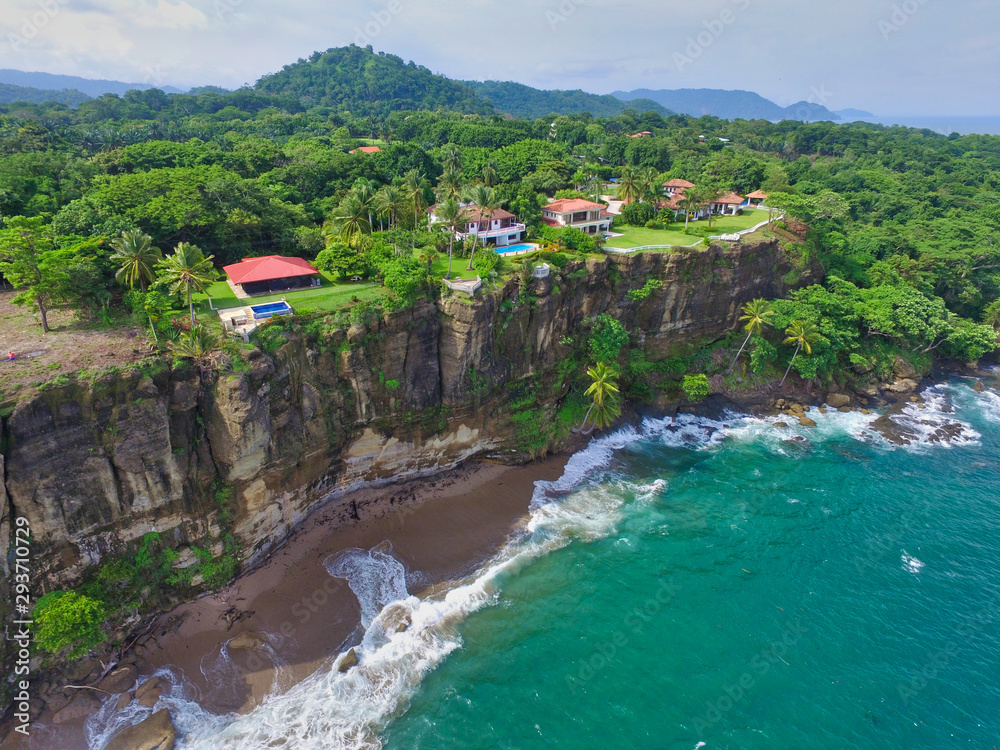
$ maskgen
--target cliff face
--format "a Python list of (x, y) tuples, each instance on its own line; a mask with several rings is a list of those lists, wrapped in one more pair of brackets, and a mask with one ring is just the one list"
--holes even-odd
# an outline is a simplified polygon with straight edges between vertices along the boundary
[[(509, 416), (510, 383), (543, 383), (571, 355), (583, 321), (606, 311), (635, 331), (650, 358), (665, 357), (678, 346), (719, 336), (735, 326), (740, 306), (754, 297), (784, 294), (782, 278), (790, 269), (775, 243), (681, 255), (651, 253), (572, 263), (558, 273), (532, 283), (532, 296), (519, 295), (516, 280), (471, 299), (453, 297), (416, 306), (352, 328), (288, 335), (288, 341), (270, 357), (256, 350), (238, 371), (207, 373), (194, 367), (133, 370), (51, 389), (21, 403), (0, 426), (0, 504), (0, 546), (7, 550), (11, 517), (25, 516), (31, 521), (35, 595), (78, 582), (86, 569), (154, 530), (175, 548), (199, 545), (221, 551), (220, 487), (234, 499), (226, 529), (237, 539), (240, 559), (251, 564), (273, 549), (316, 506), (364, 484), (396, 481), (453, 466), (478, 453), (515, 460), (526, 455)], [(641, 302), (628, 299), (627, 292), (643, 287), (649, 278), (664, 284)], [(558, 387), (538, 395), (554, 405)]]

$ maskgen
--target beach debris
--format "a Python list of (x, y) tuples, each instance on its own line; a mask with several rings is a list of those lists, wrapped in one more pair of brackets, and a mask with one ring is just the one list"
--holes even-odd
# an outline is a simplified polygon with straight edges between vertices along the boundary
[(256, 612), (249, 610), (239, 610), (236, 606), (231, 606), (220, 615), (220, 619), (224, 620), (227, 624), (227, 632), (237, 623), (252, 618)]
[(114, 736), (109, 743), (105, 746), (104, 750), (172, 750), (178, 734), (169, 713), (166, 709), (161, 709), (138, 724), (126, 728)]

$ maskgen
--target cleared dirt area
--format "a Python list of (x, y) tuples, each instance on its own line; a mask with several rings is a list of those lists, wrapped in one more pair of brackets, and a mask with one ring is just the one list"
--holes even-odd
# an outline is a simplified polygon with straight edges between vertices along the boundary
[[(138, 361), (151, 354), (145, 337), (138, 328), (130, 326), (113, 330), (101, 330), (80, 322), (76, 313), (70, 310), (54, 310), (49, 312), (48, 318), (51, 331), (47, 334), (42, 332), (36, 307), (23, 307), (11, 304), (15, 293), (11, 291), (0, 292), (0, 404), (9, 402), (26, 389), (81, 369), (98, 369)], [(9, 361), (9, 351), (16, 356), (13, 362)]]

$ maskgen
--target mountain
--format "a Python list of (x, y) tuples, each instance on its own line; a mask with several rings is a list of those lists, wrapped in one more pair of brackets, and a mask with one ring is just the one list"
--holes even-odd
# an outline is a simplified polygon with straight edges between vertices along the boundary
[(651, 99), (637, 99), (627, 102), (615, 96), (591, 94), (580, 90), (539, 90), (517, 82), (477, 81), (464, 82), (498, 109), (513, 116), (534, 119), (542, 118), (552, 114), (571, 114), (587, 112), (596, 117), (617, 117), (627, 109), (634, 109), (640, 112), (653, 111), (665, 116), (673, 113)]
[(692, 89), (664, 90), (637, 89), (630, 92), (616, 91), (612, 95), (623, 100), (632, 100), (640, 97), (650, 99), (673, 111), (692, 116), (710, 115), (724, 119), (759, 119), (778, 121), (786, 119), (807, 120), (840, 120), (839, 116), (820, 105), (804, 102), (787, 107), (782, 107), (756, 93), (742, 90)]
[(78, 90), (67, 89), (59, 90), (47, 90), (29, 87), (0, 83), (0, 103), (27, 102), (35, 103), (50, 102), (55, 102), (72, 107), (78, 106), (82, 102), (93, 98)]
[(493, 108), (471, 88), (462, 83), (433, 73), (429, 70), (412, 62), (406, 63), (399, 57), (352, 45), (315, 53), (309, 58), (284, 67), (281, 71), (261, 78), (254, 87), (260, 92), (294, 98), (307, 107), (323, 106), (367, 116), (383, 116), (395, 110), (451, 110), (472, 114), (493, 115)]
[(849, 109), (837, 110), (835, 113), (845, 120), (853, 120), (865, 118), (875, 118), (874, 114), (870, 112), (858, 109), (848, 108)]
[(158, 87), (166, 93), (183, 93), (182, 89), (169, 86), (156, 86), (146, 83), (127, 83), (118, 81), (91, 79), (73, 76), (34, 72), (28, 72), (10, 69), (0, 69), (0, 83), (45, 90), (61, 91), (69, 89), (78, 91), (95, 98), (107, 93), (121, 95), (130, 90), (144, 90)]

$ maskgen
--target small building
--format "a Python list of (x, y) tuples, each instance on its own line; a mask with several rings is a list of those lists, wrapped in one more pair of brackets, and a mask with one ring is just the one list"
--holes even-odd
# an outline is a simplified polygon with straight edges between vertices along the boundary
[(374, 146), (363, 146), (349, 151), (350, 154), (361, 153), (369, 154), (382, 152), (381, 151), (380, 147)]
[(710, 210), (714, 213), (722, 215), (730, 214), (735, 215), (737, 211), (744, 203), (744, 198), (737, 194), (732, 193), (714, 199), (710, 205)]
[(611, 229), (613, 218), (604, 205), (581, 199), (560, 199), (543, 207), (543, 222), (554, 228), (571, 227), (579, 229), (588, 234), (596, 234), (600, 232), (606, 232)]
[(769, 196), (761, 190), (757, 190), (747, 195), (746, 198), (747, 205), (753, 207), (757, 207), (763, 204), (767, 200)]
[(653, 135), (651, 131), (643, 131), (638, 133), (626, 136), (632, 138), (638, 138), (649, 137)]
[(319, 271), (310, 263), (302, 258), (273, 255), (255, 258), (247, 258), (238, 263), (225, 266), (223, 269), (234, 292), (238, 298), (243, 298), (292, 290), (320, 286), (321, 280)]
[(667, 195), (671, 197), (680, 192), (685, 192), (696, 187), (694, 184), (683, 179), (675, 178), (664, 183), (663, 186)]
[[(519, 243), (526, 237), (526, 224), (518, 223), (514, 214), (502, 209), (496, 209), (488, 216), (474, 203), (462, 204), (464, 211), (462, 227), (455, 233), (458, 239), (463, 240), (468, 236), (475, 236), (488, 242), (492, 240), (499, 248)], [(437, 204), (427, 209), (431, 222), (436, 224), (439, 220), (436, 214)]]

